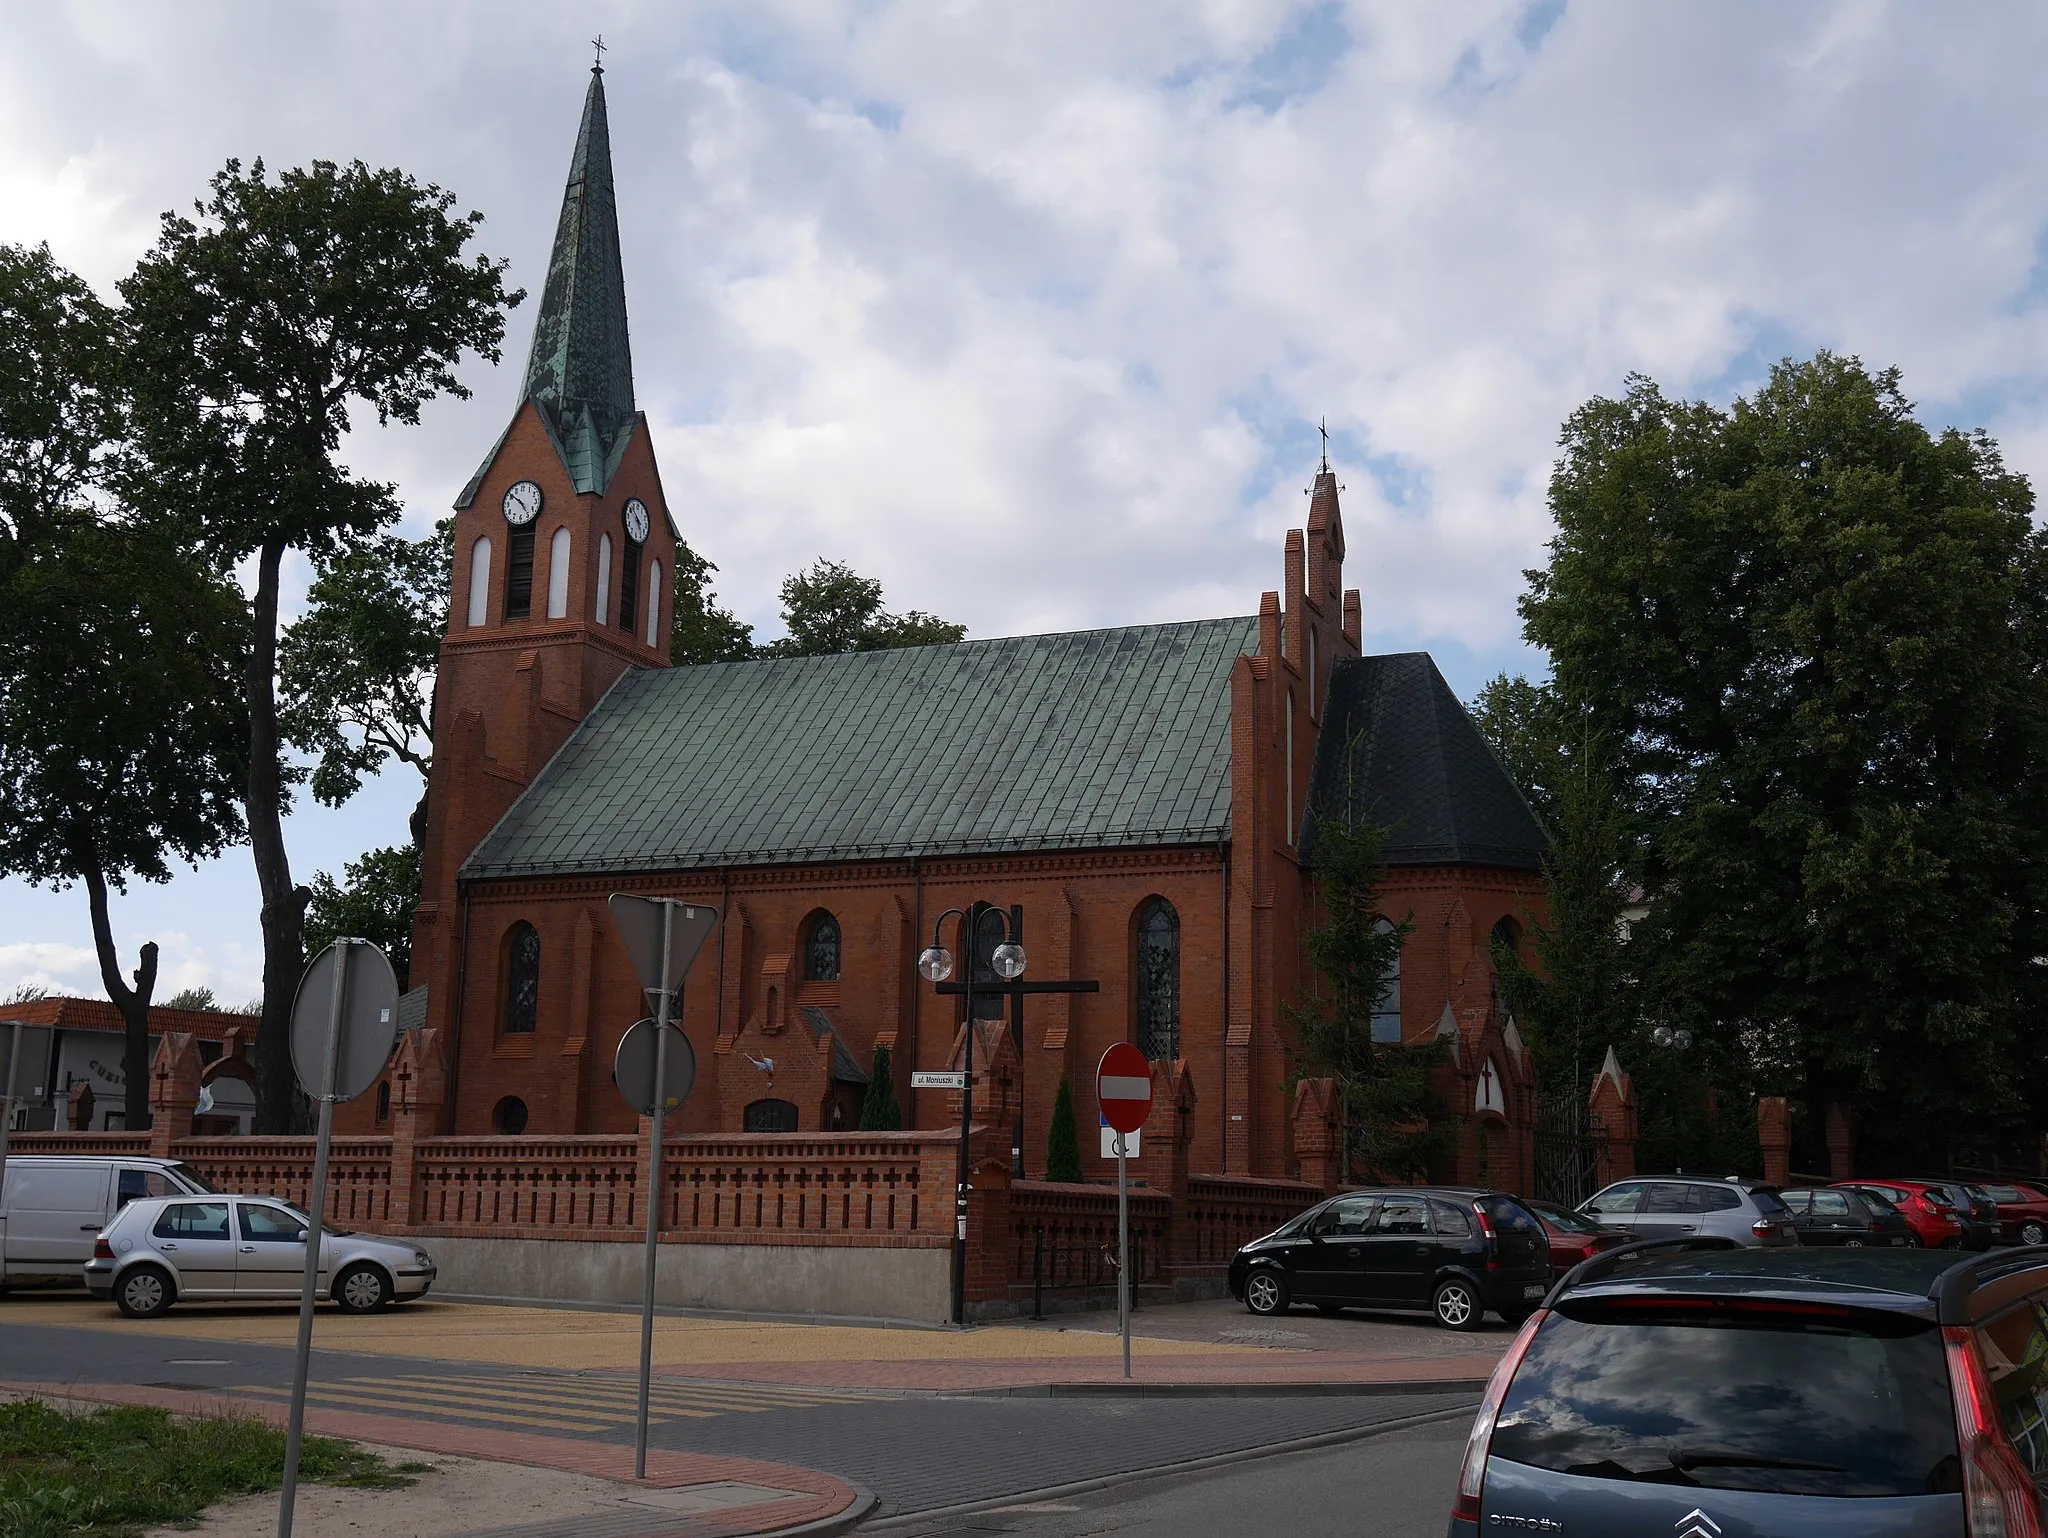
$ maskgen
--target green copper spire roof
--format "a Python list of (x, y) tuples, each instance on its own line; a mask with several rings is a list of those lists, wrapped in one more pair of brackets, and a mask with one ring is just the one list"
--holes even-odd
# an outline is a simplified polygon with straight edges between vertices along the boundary
[[(578, 492), (603, 492), (637, 421), (602, 67), (592, 70), (526, 369), (521, 399), (534, 401)], [(496, 445), (455, 504), (466, 508), (496, 455)]]

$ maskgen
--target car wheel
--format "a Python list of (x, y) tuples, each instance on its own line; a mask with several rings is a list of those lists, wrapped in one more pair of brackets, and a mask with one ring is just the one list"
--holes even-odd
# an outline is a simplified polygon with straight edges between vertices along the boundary
[(1483, 1310), (1475, 1289), (1471, 1283), (1461, 1278), (1452, 1277), (1439, 1284), (1432, 1297), (1432, 1310), (1439, 1324), (1445, 1328), (1462, 1331), (1476, 1330), (1480, 1326)]
[(359, 1264), (345, 1269), (336, 1279), (331, 1292), (334, 1300), (344, 1311), (361, 1314), (382, 1310), (391, 1300), (392, 1287), (382, 1271), (368, 1264)]
[(1248, 1311), (1260, 1315), (1272, 1315), (1284, 1312), (1288, 1306), (1289, 1298), (1285, 1281), (1272, 1271), (1260, 1271), (1254, 1273), (1246, 1282), (1245, 1301)]
[(1844, 1240), (1844, 1247), (1865, 1247), (1865, 1243), (1864, 1239), (1851, 1237)]
[(2018, 1238), (2020, 1243), (2027, 1246), (2038, 1246), (2048, 1240), (2048, 1230), (2038, 1221), (2028, 1221), (2019, 1227)]
[(160, 1315), (170, 1307), (176, 1295), (170, 1275), (158, 1266), (140, 1265), (130, 1269), (115, 1287), (115, 1302), (121, 1313), (130, 1318), (147, 1318)]
[(1908, 1248), (1924, 1248), (1924, 1243), (1917, 1232), (1909, 1232), (1905, 1240)]

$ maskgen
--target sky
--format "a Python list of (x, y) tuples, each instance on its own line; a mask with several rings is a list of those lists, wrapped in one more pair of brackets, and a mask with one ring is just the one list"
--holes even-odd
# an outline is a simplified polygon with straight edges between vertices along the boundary
[[(1463, 696), (1500, 670), (1540, 673), (1514, 605), (1550, 534), (1544, 495), (1562, 419), (1642, 372), (1672, 393), (1724, 402), (1760, 384), (1774, 360), (1827, 348), (1898, 367), (1929, 426), (1987, 427), (2029, 477), (2048, 471), (2048, 166), (2038, 112), (2048, 7), (1525, 0), (1297, 4), (1284, 0), (827, 0), (712, 3), (70, 3), (0, 0), (0, 241), (39, 244), (108, 294), (151, 242), (160, 212), (189, 206), (224, 160), (365, 159), (445, 186), (487, 218), (479, 242), (529, 292), (541, 282), (596, 34), (602, 32), (637, 383), (681, 532), (718, 566), (719, 599), (772, 636), (781, 577), (823, 555), (882, 580), (890, 607), (928, 609), (985, 636), (1246, 613), (1280, 580), (1283, 531), (1301, 522), (1325, 420), (1369, 650), (1428, 649)], [(260, 991), (256, 887), (246, 848), (116, 903), (123, 956), (153, 938), (164, 952), (159, 993), (200, 985), (235, 1003)], [(399, 486), (413, 534), (442, 514), (511, 414), (530, 331), (531, 302), (511, 314), (505, 362), (462, 367), (473, 399), (436, 401), (417, 428), (363, 426), (344, 445), (351, 468)], [(0, 882), (0, 998), (19, 985), (98, 994), (83, 894)], [(418, 780), (393, 771), (339, 811), (303, 803), (286, 824), (297, 879), (403, 839)]]

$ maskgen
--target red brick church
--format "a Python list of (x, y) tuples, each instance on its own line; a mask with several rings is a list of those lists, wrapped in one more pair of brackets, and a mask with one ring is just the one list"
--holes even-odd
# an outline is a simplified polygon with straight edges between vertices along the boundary
[[(1299, 947), (1309, 883), (1298, 849), (1309, 813), (1344, 788), (1388, 833), (1387, 916), (1414, 922), (1379, 1029), (1410, 1042), (1448, 1034), (1456, 1047), (1442, 1090), (1462, 1127), (1455, 1177), (1526, 1186), (1533, 1079), (1519, 1037), (1497, 1010), (1489, 940), (1514, 937), (1542, 901), (1539, 825), (1426, 653), (1361, 656), (1360, 596), (1342, 584), (1346, 547), (1336, 478), (1317, 472), (1305, 528), (1286, 535), (1282, 585), (1243, 616), (824, 657), (668, 667), (675, 548), (691, 511), (669, 507), (645, 416), (636, 410), (602, 74), (592, 74), (518, 408), (461, 496), (408, 1009), (450, 1042), (449, 1133), (569, 1135), (634, 1129), (609, 1076), (618, 1037), (646, 1009), (605, 907), (613, 891), (676, 896), (724, 915), (687, 983), (684, 1019), (700, 1068), (683, 1120), (689, 1132), (828, 1131), (855, 1126), (875, 1048), (888, 1046), (907, 1126), (942, 1127), (959, 1114), (956, 1094), (909, 1088), (911, 1071), (958, 1065), (965, 1039), (961, 1001), (920, 978), (913, 963), (945, 911), (983, 901), (1019, 918), (1030, 980), (1096, 980), (1100, 991), (976, 1003), (977, 1100), (1001, 1127), (1021, 1109), (1024, 1166), (1043, 1174), (1048, 1120), (1062, 1075), (1071, 1081), (1084, 1131), (1093, 1120), (1092, 1067), (1110, 1042), (1135, 1041), (1191, 1099), (1191, 1167), (1236, 1175), (1288, 1175), (1291, 1064), (1283, 1004), (1310, 985)], [(348, 1108), (353, 1130), (373, 1131), (389, 1099), (380, 1091)], [(1100, 1175), (1095, 1137), (1083, 1135), (1084, 1169)], [(984, 977), (993, 934), (975, 942)], [(943, 943), (966, 950), (951, 919)]]

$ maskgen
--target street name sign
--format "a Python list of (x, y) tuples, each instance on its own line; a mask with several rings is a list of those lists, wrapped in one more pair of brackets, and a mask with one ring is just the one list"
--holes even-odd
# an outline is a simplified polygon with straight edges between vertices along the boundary
[(966, 1088), (967, 1076), (964, 1071), (914, 1071), (911, 1077), (912, 1089), (937, 1089), (960, 1090)]

